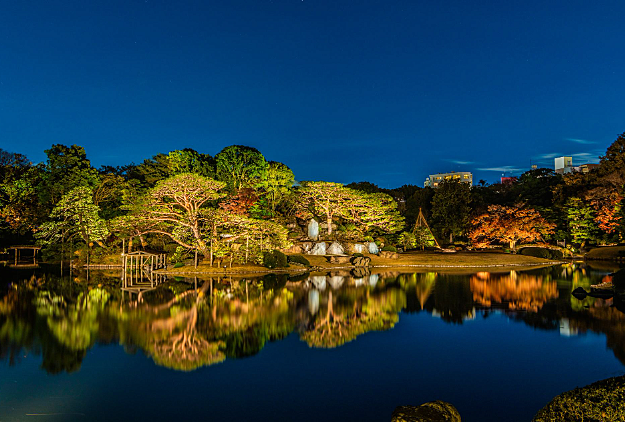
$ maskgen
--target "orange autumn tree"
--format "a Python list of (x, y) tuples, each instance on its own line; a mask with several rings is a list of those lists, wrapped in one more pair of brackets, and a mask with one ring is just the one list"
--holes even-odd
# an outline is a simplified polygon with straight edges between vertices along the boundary
[(546, 235), (554, 233), (555, 224), (550, 223), (541, 216), (539, 212), (531, 208), (523, 208), (521, 204), (511, 207), (495, 205), (488, 206), (488, 212), (478, 216), (472, 220), (471, 224), (472, 228), (469, 234), (469, 238), (474, 245), (480, 247), (485, 247), (495, 242), (504, 243), (508, 243), (511, 249), (514, 249), (517, 243), (537, 241), (543, 240)]

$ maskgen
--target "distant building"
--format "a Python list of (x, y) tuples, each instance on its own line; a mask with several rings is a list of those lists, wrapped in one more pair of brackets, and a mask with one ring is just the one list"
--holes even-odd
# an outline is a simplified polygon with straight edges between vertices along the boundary
[(583, 173), (587, 173), (592, 170), (600, 166), (598, 165), (600, 164), (582, 164), (582, 165), (575, 167), (574, 168), (575, 171)]
[(424, 187), (428, 187), (437, 188), (442, 181), (449, 180), (458, 180), (459, 182), (466, 183), (472, 186), (473, 182), (473, 177), (471, 172), (452, 172), (446, 173), (442, 173), (429, 175), (426, 179), (424, 183)]
[(598, 164), (584, 164), (577, 166), (573, 166), (572, 157), (559, 157), (555, 159), (555, 172), (559, 174), (565, 174), (573, 172), (587, 173), (598, 166)]
[(572, 161), (572, 157), (568, 157), (564, 156), (563, 157), (559, 157), (555, 158), (555, 172), (559, 174), (564, 174), (569, 173), (573, 171)]
[(504, 185), (509, 185), (513, 184), (517, 182), (518, 178), (513, 176), (514, 177), (506, 177), (502, 176), (501, 179), (500, 183)]

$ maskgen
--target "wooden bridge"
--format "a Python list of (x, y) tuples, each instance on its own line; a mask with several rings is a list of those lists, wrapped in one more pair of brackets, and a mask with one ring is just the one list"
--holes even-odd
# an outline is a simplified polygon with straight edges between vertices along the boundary
[[(13, 267), (21, 267), (30, 268), (38, 266), (37, 261), (37, 254), (42, 248), (38, 246), (26, 245), (15, 245), (10, 247), (6, 249), (9, 250), (13, 249), (15, 251), (14, 258), (14, 262)], [(30, 262), (26, 263), (20, 263), (21, 255), (22, 250), (33, 250), (32, 259), (32, 265)]]
[(165, 269), (167, 265), (167, 255), (164, 253), (155, 254), (141, 251), (126, 253), (122, 254), (123, 267), (122, 274), (122, 292), (128, 292), (131, 299), (133, 294), (137, 294), (137, 298), (141, 299), (142, 293), (154, 289), (167, 278), (166, 276), (153, 272), (159, 269)]

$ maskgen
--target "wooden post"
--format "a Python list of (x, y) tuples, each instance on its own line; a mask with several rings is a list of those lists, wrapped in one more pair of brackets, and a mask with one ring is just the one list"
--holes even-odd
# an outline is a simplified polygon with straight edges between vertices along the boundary
[(213, 262), (213, 239), (211, 236), (210, 243), (210, 265), (212, 268)]
[(15, 248), (15, 266), (19, 265), (18, 264), (18, 250), (19, 249)]
[(249, 235), (250, 234), (246, 235), (246, 250), (245, 261), (246, 265), (248, 263), (249, 251)]
[(198, 261), (197, 252), (197, 248), (195, 251), (194, 266), (194, 268), (197, 268)]

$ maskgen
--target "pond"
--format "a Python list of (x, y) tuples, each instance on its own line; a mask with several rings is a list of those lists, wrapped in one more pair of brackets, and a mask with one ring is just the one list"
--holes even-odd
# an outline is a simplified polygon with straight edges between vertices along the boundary
[(40, 420), (163, 420), (194, 418), (204, 420), (389, 421), (394, 407), (442, 399), (455, 405), (465, 421), (530, 421), (533, 415), (559, 393), (625, 372), (625, 317), (623, 304), (617, 299), (574, 298), (570, 291), (609, 279), (610, 268), (600, 269), (575, 263), (526, 271), (449, 274), (435, 272), (360, 274), (339, 273), (253, 278), (188, 279), (163, 277), (122, 283), (118, 272), (96, 272), (60, 277), (58, 268), (22, 270), (1, 269), (0, 294), (0, 420), (30, 420), (36, 414)]

